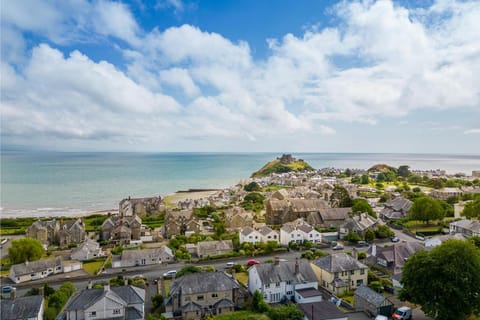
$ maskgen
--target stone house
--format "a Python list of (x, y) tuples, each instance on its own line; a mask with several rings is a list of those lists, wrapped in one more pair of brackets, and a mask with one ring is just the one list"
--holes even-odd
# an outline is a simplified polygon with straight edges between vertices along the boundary
[(252, 212), (247, 211), (240, 207), (235, 207), (227, 209), (224, 213), (225, 223), (226, 228), (231, 229), (238, 230), (242, 228), (248, 227), (252, 227), (254, 222), (253, 216)]
[(362, 213), (360, 214), (355, 214), (350, 218), (346, 219), (346, 222), (342, 225), (341, 230), (341, 239), (342, 237), (342, 233), (345, 234), (349, 232), (353, 232), (359, 234), (362, 238), (365, 236), (365, 232), (369, 229), (372, 229), (376, 227), (378, 222), (376, 219), (366, 213)]
[(281, 225), (287, 222), (293, 221), (299, 218), (306, 218), (311, 212), (318, 212), (322, 208), (328, 208), (328, 205), (326, 201), (319, 199), (304, 199), (292, 198), (281, 200), (271, 198), (265, 201), (266, 214), (265, 215), (266, 223), (269, 225)]
[(351, 212), (351, 208), (322, 208), (317, 211), (309, 213), (306, 218), (306, 220), (310, 225), (325, 228), (335, 227), (338, 228), (345, 224), (345, 223), (349, 217)]
[(403, 197), (400, 196), (388, 201), (384, 204), (384, 208), (380, 214), (381, 218), (387, 220), (391, 220), (400, 219), (406, 217), (408, 214), (413, 202)]
[(86, 237), (85, 228), (84, 224), (81, 218), (76, 220), (68, 221), (62, 224), (59, 233), (59, 245), (63, 247), (69, 246), (71, 244), (78, 244), (84, 241)]
[(166, 246), (161, 246), (163, 247), (157, 248), (138, 250), (125, 250), (118, 256), (114, 256), (112, 260), (112, 267), (114, 268), (138, 266), (142, 266), (165, 263), (173, 262), (175, 259), (172, 250)]
[(211, 257), (228, 253), (233, 250), (233, 245), (232, 240), (222, 240), (218, 241), (202, 241), (197, 243), (196, 253), (198, 258)]
[(206, 315), (218, 315), (234, 311), (235, 308), (243, 305), (246, 295), (234, 278), (222, 272), (204, 272), (200, 273), (195, 273), (186, 275), (174, 280), (170, 285), (170, 295), (165, 302), (166, 311), (175, 316), (181, 316), (184, 320), (202, 318)]
[(130, 216), (123, 216), (115, 215), (109, 217), (103, 222), (101, 232), (101, 240), (110, 240), (123, 242), (127, 242), (131, 240), (140, 240), (142, 232), (142, 222), (140, 217), (136, 215)]
[(45, 304), (43, 296), (39, 295), (21, 297), (10, 299), (0, 299), (0, 319), (5, 320), (15, 320), (19, 319), (34, 320), (43, 320), (43, 316), (45, 308)]
[(389, 270), (393, 275), (400, 274), (404, 265), (406, 260), (415, 253), (421, 250), (425, 250), (425, 248), (422, 244), (415, 242), (398, 242), (391, 246), (385, 247), (378, 246), (374, 244), (367, 251), (367, 257), (366, 262), (378, 265)]
[(450, 233), (459, 233), (466, 237), (476, 236), (480, 236), (480, 221), (476, 220), (472, 220), (464, 219), (462, 220), (461, 220), (450, 223), (449, 228), (450, 226)]
[(72, 249), (70, 257), (72, 258), (70, 259), (82, 261), (92, 259), (98, 257), (103, 256), (103, 252), (98, 242), (95, 241), (87, 238), (87, 240), (82, 243), (77, 247)]
[(157, 197), (135, 198), (130, 198), (122, 199), (119, 203), (119, 214), (122, 216), (132, 216), (136, 215), (141, 216), (147, 214), (153, 214), (159, 212), (165, 208), (162, 198), (159, 196)]
[(165, 222), (163, 231), (165, 239), (169, 239), (174, 236), (179, 235), (185, 235), (187, 232), (192, 233), (201, 233), (203, 229), (201, 224), (198, 218), (194, 215), (192, 210), (184, 210), (180, 211), (167, 211), (165, 218)]
[(308, 288), (318, 289), (318, 284), (317, 279), (308, 261), (302, 260), (280, 262), (277, 256), (273, 264), (256, 264), (249, 269), (248, 289), (252, 295), (257, 290), (262, 293), (264, 298), (267, 303), (278, 303), (282, 301), (287, 301), (293, 299), (295, 291), (299, 289)]
[(368, 267), (360, 262), (355, 258), (343, 252), (341, 253), (335, 253), (315, 260), (311, 262), (312, 268), (316, 275), (321, 286), (337, 295), (339, 295), (349, 290), (357, 288), (362, 285), (366, 285), (368, 280)]
[(429, 195), (434, 198), (441, 200), (446, 200), (450, 197), (462, 196), (463, 192), (462, 190), (458, 188), (447, 187), (439, 190), (435, 189), (431, 190)]
[(374, 317), (377, 315), (383, 315), (389, 317), (393, 312), (394, 304), (387, 298), (371, 289), (365, 285), (362, 285), (356, 289), (354, 295), (354, 306), (356, 311), (361, 311), (367, 313), (369, 316)]
[(66, 320), (102, 319), (118, 319), (139, 320), (144, 319), (145, 315), (144, 305), (145, 303), (145, 290), (137, 287), (128, 285), (115, 287), (110, 288), (110, 284), (106, 284), (104, 288), (94, 289), (85, 289), (72, 296), (67, 303), (64, 309)]
[(43, 245), (57, 244), (59, 239), (60, 225), (59, 221), (54, 219), (49, 221), (44, 221), (38, 220), (34, 222), (31, 226), (27, 228), (26, 232), (26, 236), (40, 241)]

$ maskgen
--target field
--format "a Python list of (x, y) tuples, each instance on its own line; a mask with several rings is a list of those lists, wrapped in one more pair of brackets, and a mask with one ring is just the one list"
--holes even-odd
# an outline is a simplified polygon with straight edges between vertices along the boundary
[(84, 263), (83, 265), (83, 269), (89, 273), (89, 274), (94, 275), (98, 272), (103, 265), (104, 261), (104, 259), (100, 260), (98, 260)]
[(246, 319), (251, 320), (269, 320), (270, 318), (266, 315), (264, 314), (254, 313), (250, 311), (236, 311), (238, 312), (234, 312), (221, 315), (214, 317), (215, 320), (242, 320)]

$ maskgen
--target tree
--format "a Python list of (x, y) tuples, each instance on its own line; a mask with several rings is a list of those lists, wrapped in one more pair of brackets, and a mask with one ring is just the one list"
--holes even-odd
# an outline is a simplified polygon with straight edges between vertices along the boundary
[(353, 203), (352, 200), (349, 195), (348, 191), (343, 187), (339, 185), (335, 185), (330, 198), (330, 205), (333, 207), (337, 207), (341, 208), (346, 207), (351, 207)]
[(361, 238), (357, 233), (349, 231), (344, 237), (344, 240), (349, 242), (356, 243), (361, 240)]
[(68, 300), (69, 297), (68, 296), (66, 292), (59, 290), (58, 290), (48, 298), (48, 306), (56, 309), (59, 310), (63, 307)]
[(367, 229), (365, 232), (365, 241), (369, 241), (369, 242), (374, 240), (375, 238), (375, 231), (371, 229)]
[(352, 212), (355, 213), (367, 213), (371, 216), (375, 218), (377, 217), (376, 213), (375, 213), (370, 205), (366, 199), (358, 198), (353, 200)]
[(76, 289), (75, 285), (71, 282), (65, 282), (60, 286), (59, 291), (63, 291), (68, 297), (70, 297), (75, 293)]
[(257, 182), (254, 181), (244, 186), (244, 190), (248, 192), (259, 191), (261, 191), (261, 187), (260, 186)]
[(45, 251), (40, 241), (30, 238), (25, 238), (17, 240), (13, 240), (10, 247), (8, 252), (9, 254), (9, 258), (12, 264), (17, 264), (22, 263), (26, 261), (35, 261), (40, 259), (44, 255)]
[(369, 184), (370, 180), (368, 175), (367, 174), (363, 174), (361, 177), (361, 184)]
[(463, 215), (467, 218), (469, 219), (474, 218), (480, 218), (480, 197), (477, 196), (473, 201), (466, 204), (462, 214)]
[(242, 207), (247, 210), (251, 210), (256, 212), (260, 212), (264, 208), (264, 204), (263, 203), (265, 199), (265, 198), (262, 194), (255, 192), (251, 192), (244, 197), (244, 201), (241, 204)]
[(407, 178), (411, 173), (408, 165), (402, 165), (398, 167), (397, 173), (398, 175), (404, 178)]
[(395, 233), (386, 225), (378, 225), (376, 231), (375, 230), (376, 237), (380, 239), (385, 238), (391, 237), (395, 235)]
[(253, 295), (252, 302), (252, 311), (259, 312), (257, 313), (262, 313), (266, 312), (269, 308), (268, 304), (265, 302), (262, 294), (260, 291), (256, 290)]
[(160, 294), (156, 294), (151, 297), (151, 299), (154, 311), (157, 312), (162, 313), (165, 311), (164, 300), (163, 296)]
[(194, 273), (198, 273), (202, 271), (203, 270), (199, 267), (191, 265), (188, 265), (179, 270), (176, 274), (176, 278), (182, 277), (182, 276)]
[(449, 240), (429, 251), (422, 251), (418, 252), (407, 260), (403, 268), (403, 273), (401, 281), (403, 288), (399, 295), (401, 299), (422, 305), (422, 310), (429, 316), (437, 320), (464, 319), (467, 315), (480, 312), (480, 252), (471, 242), (458, 240)]
[(50, 286), (46, 283), (44, 285), (44, 296), (47, 297), (48, 297), (54, 293), (55, 293), (55, 289)]
[(292, 303), (287, 303), (289, 304), (281, 305), (277, 307), (270, 308), (268, 312), (267, 313), (271, 320), (282, 320), (286, 319), (293, 320), (299, 320), (303, 319), (303, 313), (296, 305)]
[(441, 204), (438, 200), (428, 197), (420, 197), (415, 199), (413, 204), (410, 209), (409, 214), (409, 218), (412, 220), (417, 220), (425, 222), (427, 225), (430, 220), (437, 220), (442, 219), (445, 215), (445, 211)]

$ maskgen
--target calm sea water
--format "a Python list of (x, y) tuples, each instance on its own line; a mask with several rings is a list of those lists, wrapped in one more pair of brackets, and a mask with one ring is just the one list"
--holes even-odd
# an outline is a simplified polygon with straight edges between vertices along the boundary
[[(43, 216), (64, 214), (69, 215), (108, 209), (117, 208), (120, 200), (129, 196), (138, 197), (170, 194), (178, 190), (193, 188), (221, 188), (230, 186), (248, 177), (267, 162), (280, 155), (272, 153), (236, 154), (228, 153), (165, 153), (158, 154), (136, 153), (70, 153), (48, 152), (3, 152), (1, 156), (1, 216)], [(345, 168), (368, 168), (377, 163), (385, 163), (393, 166), (408, 165), (413, 169), (445, 169), (449, 173), (463, 172), (469, 174), (474, 170), (480, 170), (480, 155), (389, 154), (297, 153), (295, 157), (304, 159), (316, 168), (330, 167)]]

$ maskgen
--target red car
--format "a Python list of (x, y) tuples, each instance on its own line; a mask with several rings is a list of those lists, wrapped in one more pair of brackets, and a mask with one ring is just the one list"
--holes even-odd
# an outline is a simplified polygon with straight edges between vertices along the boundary
[(247, 266), (250, 267), (254, 265), (260, 264), (261, 263), (257, 260), (255, 260), (251, 259), (247, 261)]

